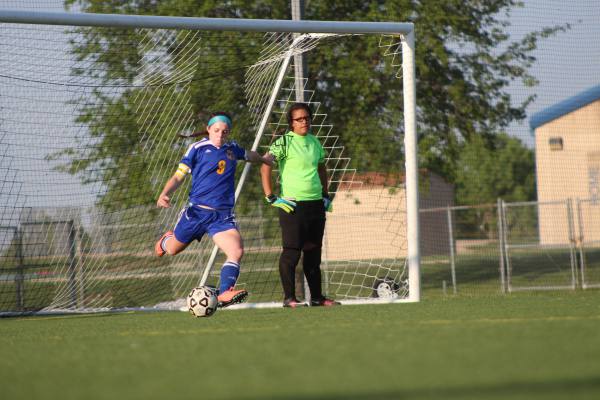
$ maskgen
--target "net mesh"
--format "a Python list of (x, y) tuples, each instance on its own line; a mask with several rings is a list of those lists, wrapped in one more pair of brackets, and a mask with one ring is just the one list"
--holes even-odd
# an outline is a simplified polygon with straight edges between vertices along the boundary
[[(0, 26), (0, 45), (5, 56), (0, 62), (1, 123), (0, 140), (4, 154), (0, 162), (1, 207), (0, 220), (0, 310), (4, 312), (130, 308), (178, 308), (188, 291), (199, 283), (202, 273), (209, 271), (207, 284), (217, 285), (223, 254), (211, 260), (212, 241), (206, 237), (177, 256), (157, 258), (153, 254), (154, 243), (165, 230), (172, 229), (187, 198), (187, 185), (172, 197), (173, 209), (159, 210), (153, 205), (166, 180), (171, 176), (188, 145), (197, 139), (189, 138), (204, 122), (197, 96), (213, 97), (218, 108), (218, 96), (205, 95), (215, 90), (226, 97), (230, 81), (242, 77), (240, 110), (226, 110), (243, 117), (239, 123), (234, 116), (233, 138), (248, 148), (259, 134), (258, 151), (263, 153), (274, 139), (285, 131), (287, 107), (295, 101), (295, 79), (292, 66), (286, 67), (280, 87), (275, 83), (286, 59), (341, 40), (357, 40), (356, 36), (335, 35), (245, 34), (246, 47), (227, 46), (228, 39), (241, 33), (145, 29), (81, 28), (4, 24)], [(324, 146), (335, 210), (328, 218), (322, 267), (325, 293), (340, 300), (406, 296), (404, 196), (402, 179), (361, 171), (352, 166), (352, 156), (341, 141), (314, 89), (319, 83), (303, 79), (304, 92), (315, 113), (312, 130)], [(278, 271), (280, 235), (275, 209), (263, 203), (257, 169), (252, 170), (237, 201), (236, 214), (246, 248), (238, 286), (249, 290), (252, 302), (281, 302), (282, 294)], [(380, 63), (397, 75), (401, 38), (382, 38)], [(378, 293), (373, 286), (384, 282), (389, 291)], [(219, 52), (219, 64), (208, 55)], [(266, 113), (265, 130), (258, 129)], [(274, 104), (268, 102), (275, 91)]]

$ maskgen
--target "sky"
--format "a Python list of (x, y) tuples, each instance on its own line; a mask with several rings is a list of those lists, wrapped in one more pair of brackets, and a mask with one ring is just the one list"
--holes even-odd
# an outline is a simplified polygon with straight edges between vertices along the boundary
[[(512, 12), (510, 19), (512, 25), (509, 31), (517, 39), (527, 32), (539, 29), (544, 26), (552, 26), (570, 23), (573, 27), (566, 32), (562, 32), (552, 37), (544, 39), (538, 44), (538, 49), (533, 53), (537, 59), (530, 71), (539, 81), (539, 85), (532, 88), (526, 88), (519, 84), (512, 85), (509, 91), (515, 100), (520, 102), (532, 94), (536, 95), (536, 99), (527, 109), (528, 117), (544, 109), (594, 86), (600, 84), (600, 2), (593, 0), (560, 1), (552, 0), (524, 0), (525, 7)], [(529, 146), (533, 146), (533, 138), (529, 127), (529, 117), (525, 121), (511, 125), (508, 132), (520, 138)]]
[[(597, 0), (560, 1), (554, 0), (524, 0), (524, 8), (513, 10), (508, 17), (511, 25), (508, 29), (512, 38), (518, 39), (528, 32), (547, 26), (569, 23), (573, 26), (570, 31), (542, 40), (534, 54), (537, 60), (530, 72), (539, 80), (539, 85), (533, 88), (526, 88), (517, 82), (511, 85), (509, 91), (517, 103), (534, 94), (537, 98), (527, 109), (528, 116), (600, 83), (600, 7)], [(4, 126), (11, 129), (0, 130), (0, 142), (3, 146), (0, 161), (0, 205), (15, 202), (14, 192), (19, 192), (17, 203), (24, 206), (47, 204), (64, 205), (91, 205), (95, 199), (89, 188), (83, 188), (76, 177), (50, 170), (36, 171), (29, 161), (34, 158), (43, 158), (45, 152), (69, 146), (71, 133), (62, 129), (64, 122), (73, 111), (66, 103), (67, 97), (76, 95), (76, 89), (65, 89), (54, 97), (46, 99), (46, 103), (55, 107), (55, 117), (42, 120), (32, 117), (28, 126), (18, 125), (11, 126), (11, 110), (26, 109), (28, 99), (37, 96), (33, 89), (22, 88), (16, 99), (11, 100), (11, 104), (6, 103), (6, 91), (10, 90), (9, 84), (0, 82), (0, 118)], [(27, 9), (42, 11), (63, 11), (62, 0), (0, 0), (0, 8)], [(0, 66), (8, 64), (11, 73), (25, 77), (44, 76), (43, 66), (32, 60), (21, 60), (17, 58), (0, 60)], [(534, 146), (528, 120), (513, 124), (507, 129), (510, 134), (519, 138), (528, 146)], [(52, 31), (56, 37), (48, 43), (51, 47), (62, 41), (66, 43), (61, 37), (60, 28)], [(43, 143), (40, 132), (53, 132), (54, 137), (50, 143)], [(68, 65), (60, 65), (60, 61), (56, 61), (60, 74), (68, 74)], [(47, 64), (52, 62), (49, 54), (39, 54)], [(8, 132), (23, 132), (18, 138)], [(15, 176), (14, 169), (21, 169), (20, 177)], [(11, 45), (7, 42), (0, 42), (0, 47)], [(15, 181), (20, 181), (21, 187), (15, 188)], [(64, 197), (64, 192), (72, 194)]]

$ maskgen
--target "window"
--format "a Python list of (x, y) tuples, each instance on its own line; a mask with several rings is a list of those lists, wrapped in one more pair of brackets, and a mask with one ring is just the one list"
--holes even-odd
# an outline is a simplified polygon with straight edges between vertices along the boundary
[(562, 137), (551, 137), (549, 138), (549, 142), (550, 150), (553, 151), (562, 151), (563, 149), (563, 141)]

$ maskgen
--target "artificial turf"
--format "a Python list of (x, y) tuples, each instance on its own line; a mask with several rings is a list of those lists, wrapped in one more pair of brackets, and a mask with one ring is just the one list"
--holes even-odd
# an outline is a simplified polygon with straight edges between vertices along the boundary
[(600, 399), (600, 291), (563, 291), (484, 297), (435, 298), (412, 304), (369, 305), (296, 309), (219, 310), (213, 317), (196, 319), (182, 312), (151, 312), (6, 318), (0, 320), (0, 398), (7, 399), (415, 399)]

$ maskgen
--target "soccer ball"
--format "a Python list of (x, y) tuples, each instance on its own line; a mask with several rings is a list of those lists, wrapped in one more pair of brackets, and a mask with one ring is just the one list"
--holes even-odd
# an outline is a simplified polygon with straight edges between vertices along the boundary
[(212, 315), (216, 312), (218, 302), (216, 288), (206, 286), (193, 288), (187, 297), (187, 304), (189, 312), (196, 317), (208, 317)]

